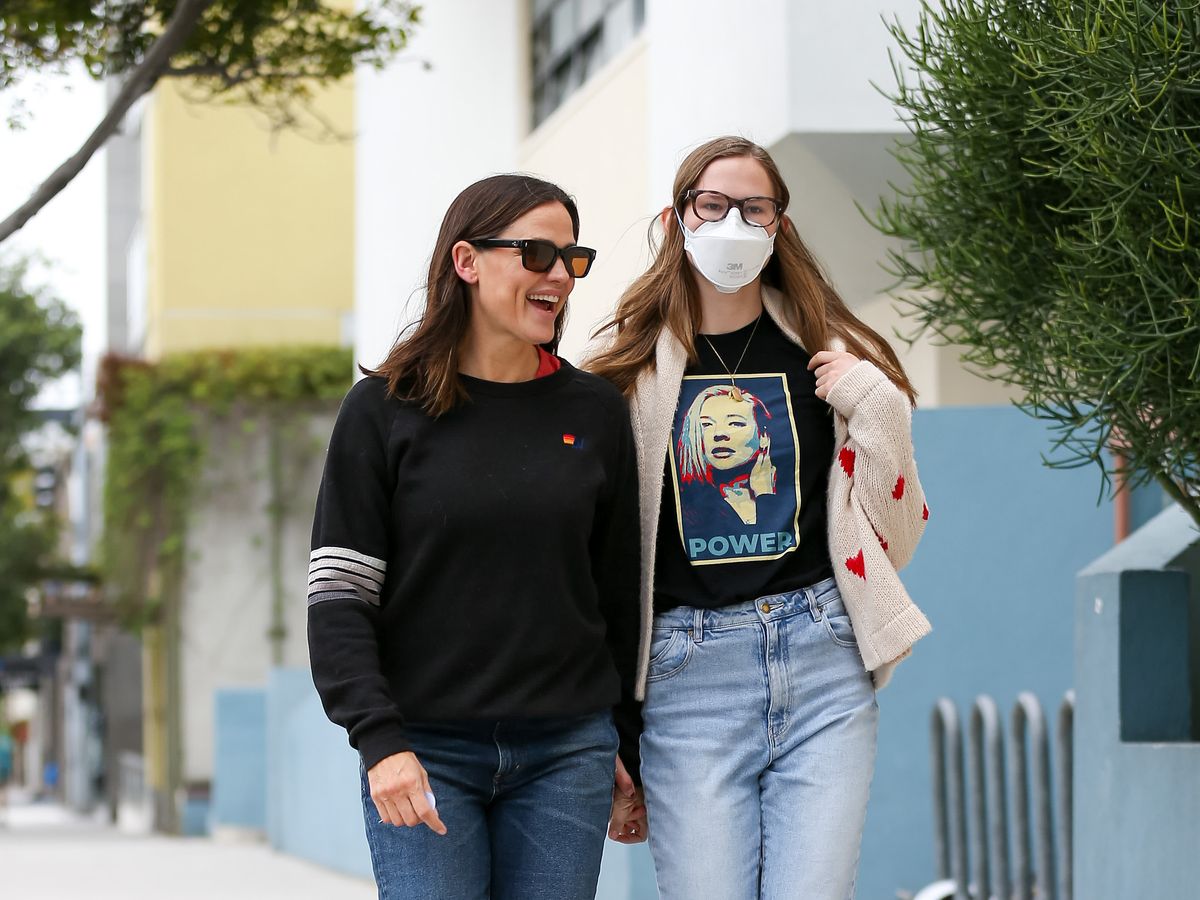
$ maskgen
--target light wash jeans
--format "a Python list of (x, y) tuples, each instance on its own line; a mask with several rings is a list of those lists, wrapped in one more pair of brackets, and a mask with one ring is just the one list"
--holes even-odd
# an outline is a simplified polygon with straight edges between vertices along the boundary
[(411, 828), (381, 824), (363, 771), (362, 802), (374, 874), (381, 900), (590, 900), (595, 894), (611, 802), (617, 743), (611, 712), (572, 718), (406, 726), (407, 735), (428, 776), (447, 835), (439, 836), (423, 825)]
[(655, 616), (640, 763), (649, 817), (649, 840), (662, 900), (844, 900), (852, 896), (875, 754), (878, 714), (873, 685), (864, 667), (836, 583), (831, 579), (802, 590), (712, 610), (680, 607)]

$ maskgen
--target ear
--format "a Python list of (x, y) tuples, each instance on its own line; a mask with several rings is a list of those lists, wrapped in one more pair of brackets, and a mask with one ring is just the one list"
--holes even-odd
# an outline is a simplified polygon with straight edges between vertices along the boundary
[(475, 247), (464, 241), (459, 241), (451, 249), (452, 258), (456, 274), (465, 282), (473, 285), (478, 283), (479, 279), (477, 268), (478, 255)]
[(674, 217), (674, 212), (673, 207), (669, 206), (664, 207), (660, 213), (660, 224), (665, 233), (672, 218)]
[(780, 230), (787, 234), (791, 229), (791, 225), (790, 218), (785, 214), (780, 221)]

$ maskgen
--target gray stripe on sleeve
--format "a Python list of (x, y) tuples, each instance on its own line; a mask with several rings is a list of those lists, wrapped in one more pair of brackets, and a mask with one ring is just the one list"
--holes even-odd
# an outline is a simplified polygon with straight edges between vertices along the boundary
[(313, 551), (310, 557), (308, 605), (335, 599), (355, 599), (378, 608), (387, 565), (385, 561), (347, 548), (333, 547), (323, 547)]

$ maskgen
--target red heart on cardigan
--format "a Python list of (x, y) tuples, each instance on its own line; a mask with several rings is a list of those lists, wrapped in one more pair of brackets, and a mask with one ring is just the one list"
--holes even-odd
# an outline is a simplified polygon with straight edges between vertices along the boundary
[(861, 548), (857, 555), (847, 559), (845, 564), (849, 571), (866, 581), (864, 554)]
[(843, 447), (840, 451), (838, 457), (841, 465), (847, 476), (853, 477), (856, 457), (855, 452), (847, 447)]
[(900, 500), (903, 497), (905, 482), (902, 474), (898, 479), (892, 493), (892, 497), (896, 500)]
[(928, 520), (929, 516), (929, 511), (927, 505), (923, 505), (923, 509), (922, 516), (923, 520)]
[(883, 550), (887, 552), (888, 546), (888, 542), (881, 536), (877, 530), (872, 526), (874, 533), (875, 531), (876, 536), (880, 543)]

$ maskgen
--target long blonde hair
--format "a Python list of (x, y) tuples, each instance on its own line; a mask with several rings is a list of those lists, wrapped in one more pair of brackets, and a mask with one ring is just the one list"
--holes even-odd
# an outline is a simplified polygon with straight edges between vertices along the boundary
[[(701, 325), (700, 298), (695, 276), (685, 254), (682, 234), (678, 227), (666, 227), (650, 268), (623, 292), (612, 317), (597, 329), (596, 336), (613, 331), (607, 347), (590, 361), (587, 368), (611, 381), (629, 396), (641, 371), (654, 365), (656, 341), (662, 329), (667, 326), (686, 349), (689, 361), (696, 361), (695, 337)], [(800, 337), (805, 348), (812, 352), (828, 347), (833, 336), (841, 339), (850, 353), (874, 363), (915, 403), (916, 392), (888, 342), (848, 310), (785, 214), (781, 221), (774, 241), (774, 252), (760, 276), (763, 284), (779, 289), (783, 297), (785, 324)], [(730, 136), (710, 140), (689, 154), (678, 169), (673, 187), (673, 208), (680, 213), (683, 194), (694, 186), (710, 163), (718, 159), (746, 157), (759, 161), (772, 181), (777, 197), (786, 211), (790, 195), (779, 169), (764, 148), (742, 137)], [(654, 253), (654, 223), (650, 227), (651, 248)]]

